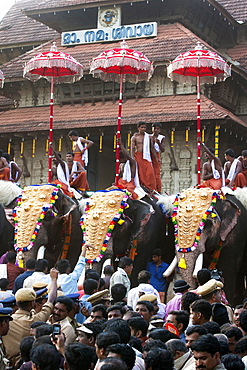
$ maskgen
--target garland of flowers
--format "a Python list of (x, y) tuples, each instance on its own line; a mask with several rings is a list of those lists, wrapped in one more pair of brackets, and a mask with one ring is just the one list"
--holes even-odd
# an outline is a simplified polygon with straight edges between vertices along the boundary
[[(61, 186), (57, 185), (58, 186), (55, 186), (51, 195), (50, 202), (50, 204), (42, 207), (42, 211), (36, 223), (36, 225), (32, 236), (31, 237), (30, 242), (28, 246), (23, 248), (19, 248), (17, 245), (18, 241), (17, 238), (18, 226), (17, 209), (21, 206), (22, 198), (22, 193), (20, 196), (17, 200), (17, 207), (13, 210), (14, 224), (15, 224), (14, 229), (14, 247), (17, 253), (21, 251), (25, 252), (31, 250), (34, 245), (36, 239), (43, 220), (48, 210), (51, 209), (58, 198), (57, 194)], [(57, 215), (54, 211), (51, 215), (53, 217)]]
[(172, 221), (174, 225), (175, 246), (177, 252), (185, 253), (193, 251), (197, 248), (201, 235), (203, 229), (207, 218), (211, 213), (212, 217), (217, 217), (215, 216), (217, 215), (212, 213), (217, 200), (221, 198), (215, 191), (212, 195), (212, 201), (210, 206), (208, 210), (203, 214), (201, 222), (199, 224), (199, 228), (198, 228), (194, 242), (192, 246), (188, 248), (180, 248), (178, 244), (178, 226), (176, 218), (178, 210), (178, 201), (179, 193), (176, 197), (174, 203), (173, 202), (174, 206), (172, 217)]
[[(86, 259), (86, 262), (90, 264), (93, 263), (100, 262), (100, 261), (103, 257), (107, 249), (107, 247), (109, 240), (111, 236), (116, 223), (119, 223), (120, 225), (124, 223), (124, 220), (119, 219), (123, 213), (124, 209), (128, 208), (129, 206), (127, 202), (128, 198), (129, 198), (130, 194), (127, 190), (123, 192), (125, 193), (121, 202), (120, 207), (117, 213), (111, 221), (100, 251), (98, 256), (94, 259)], [(86, 228), (84, 224), (84, 217), (82, 216), (80, 220), (80, 224), (83, 234), (83, 236), (82, 247), (86, 242), (85, 238), (86, 234)], [(87, 201), (85, 210), (86, 214), (90, 211), (89, 202), (88, 203)], [(120, 191), (122, 190), (118, 189), (116, 190)]]

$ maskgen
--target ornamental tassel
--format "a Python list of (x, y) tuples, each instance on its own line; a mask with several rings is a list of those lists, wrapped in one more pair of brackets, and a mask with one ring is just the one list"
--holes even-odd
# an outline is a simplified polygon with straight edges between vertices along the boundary
[(10, 138), (8, 143), (7, 152), (10, 156), (11, 150), (11, 143), (12, 139)]
[(104, 136), (103, 132), (102, 132), (99, 137), (99, 152), (101, 153), (103, 150), (103, 134)]
[(219, 151), (219, 133), (220, 127), (221, 126), (217, 125), (215, 127), (215, 156), (218, 157)]
[(131, 131), (129, 131), (127, 135), (127, 149), (130, 153), (131, 145)]
[(183, 254), (179, 261), (178, 266), (179, 268), (186, 269), (187, 268), (186, 264), (185, 255)]
[(22, 159), (24, 152), (24, 138), (22, 138), (22, 140), (20, 144), (20, 156)]
[(36, 138), (32, 139), (32, 158), (36, 157), (35, 156), (36, 146), (36, 142), (37, 138), (35, 137)]
[(48, 155), (49, 149), (49, 139), (46, 139), (46, 148), (45, 146), (46, 155)]
[(173, 149), (174, 145), (175, 133), (175, 128), (172, 128), (171, 135), (171, 146)]
[(204, 144), (205, 141), (205, 133), (206, 127), (204, 126), (202, 130), (201, 139)]
[(114, 135), (113, 148), (113, 152), (116, 152), (116, 144), (117, 140), (116, 133)]
[(62, 150), (62, 144), (63, 136), (61, 135), (58, 142), (58, 152), (61, 152)]
[(85, 138), (86, 140), (90, 140), (89, 139), (90, 134), (88, 133)]
[(190, 128), (188, 126), (186, 129), (185, 135), (185, 139), (186, 143), (185, 146), (188, 147), (189, 141), (189, 132)]

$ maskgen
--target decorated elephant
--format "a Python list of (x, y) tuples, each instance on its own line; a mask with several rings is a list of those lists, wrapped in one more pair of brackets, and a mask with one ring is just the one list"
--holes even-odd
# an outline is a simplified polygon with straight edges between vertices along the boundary
[(11, 242), (13, 242), (14, 236), (14, 228), (10, 223), (6, 217), (5, 211), (3, 206), (0, 203), (0, 255), (1, 255), (7, 251), (10, 247)]
[[(150, 260), (151, 256), (153, 250), (158, 247), (162, 248), (165, 240), (165, 228), (164, 226), (165, 218), (160, 208), (152, 199), (145, 197), (144, 200), (134, 200), (130, 199), (128, 193), (122, 190), (114, 189), (115, 190), (96, 191), (87, 203), (86, 210), (81, 222), (84, 243), (86, 242), (92, 244), (95, 250), (87, 251), (87, 259), (88, 263), (94, 263), (94, 268), (100, 269), (104, 260), (110, 257), (114, 260), (126, 255), (130, 256), (134, 261), (134, 267), (131, 276), (132, 286), (137, 285), (137, 276), (139, 271), (145, 269), (147, 264)], [(166, 261), (169, 262), (172, 258), (172, 249), (169, 253), (165, 251)]]
[[(80, 253), (82, 238), (82, 232), (79, 224), (80, 216), (79, 209), (73, 200), (66, 196), (57, 186), (46, 184), (48, 185), (37, 185), (27, 186), (22, 193), (17, 202), (17, 206), (14, 211), (15, 231), (15, 247), (20, 265), (22, 265), (24, 260), (37, 257), (37, 253), (40, 247), (45, 247), (45, 257), (53, 267), (58, 258), (68, 258), (73, 266), (76, 262)], [(43, 254), (38, 256), (43, 259)]]
[[(223, 272), (226, 293), (229, 300), (233, 305), (242, 301), (244, 290), (244, 279), (246, 275), (247, 250), (246, 246), (247, 240), (247, 213), (246, 209), (240, 201), (232, 194), (221, 195), (208, 188), (200, 189), (191, 189), (183, 190), (175, 199), (172, 212), (172, 220), (174, 225), (174, 229), (176, 256), (169, 269), (168, 274), (178, 264), (182, 278), (188, 282), (192, 287), (196, 287), (196, 282), (195, 278), (198, 270), (204, 267), (212, 269), (216, 268)], [(171, 197), (165, 197), (162, 202), (167, 209), (167, 204), (171, 202)], [(242, 189), (238, 189), (236, 193), (238, 197)], [(245, 193), (244, 198), (246, 199), (246, 190), (243, 189)]]

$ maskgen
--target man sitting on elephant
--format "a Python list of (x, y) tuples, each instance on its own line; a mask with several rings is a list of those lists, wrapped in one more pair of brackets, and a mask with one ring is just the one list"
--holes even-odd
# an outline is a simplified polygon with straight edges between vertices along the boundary
[(208, 148), (199, 138), (198, 142), (199, 141), (203, 147), (205, 151), (205, 154), (207, 161), (203, 166), (202, 179), (203, 177), (204, 182), (198, 186), (203, 187), (208, 187), (214, 190), (222, 189), (220, 188), (224, 185), (222, 182), (223, 176), (224, 174), (221, 162), (219, 158), (214, 155), (214, 149), (210, 148)]
[(69, 171), (70, 176), (69, 180), (70, 186), (82, 192), (89, 190), (89, 187), (87, 179), (87, 172), (80, 162), (74, 160), (74, 153), (69, 151), (66, 155), (66, 159)]
[(53, 149), (53, 154), (54, 154), (53, 158), (53, 162), (54, 166), (52, 168), (52, 183), (59, 185), (61, 185), (61, 188), (65, 195), (70, 196), (68, 197), (73, 197), (74, 195), (70, 188), (69, 180), (70, 176), (69, 173), (69, 169), (67, 163), (62, 160), (61, 155), (62, 154), (55, 152)]

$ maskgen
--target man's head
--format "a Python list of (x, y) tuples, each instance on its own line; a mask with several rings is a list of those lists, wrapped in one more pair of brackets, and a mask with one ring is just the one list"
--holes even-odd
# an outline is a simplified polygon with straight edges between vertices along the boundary
[(207, 329), (204, 327), (200, 325), (191, 325), (193, 326), (189, 326), (186, 331), (186, 345), (189, 349), (190, 348), (192, 343), (193, 343), (202, 335), (204, 335), (208, 333)]
[(91, 311), (91, 322), (95, 322), (95, 321), (103, 319), (107, 319), (107, 311), (106, 306), (105, 306), (102, 304), (98, 304), (93, 307)]
[(151, 350), (150, 350), (145, 358), (145, 365), (147, 370), (165, 370), (163, 369), (169, 370), (173, 370), (174, 368), (174, 361), (171, 353), (167, 350), (166, 350), (159, 348), (155, 348)]
[(165, 343), (158, 339), (154, 340), (151, 340), (147, 341), (143, 347), (143, 349), (142, 356), (144, 360), (149, 351), (155, 348), (165, 349), (166, 350), (167, 348)]
[(231, 159), (233, 159), (237, 156), (236, 155), (233, 149), (230, 148), (226, 150), (224, 154), (225, 159), (228, 161)]
[(146, 131), (146, 123), (142, 121), (140, 121), (139, 123), (138, 121), (137, 128), (140, 134), (141, 133), (145, 133)]
[(77, 342), (85, 344), (91, 347), (94, 347), (95, 345), (95, 341), (98, 334), (102, 332), (102, 323), (98, 321), (95, 322), (90, 323), (86, 323), (81, 326), (77, 328), (77, 333), (78, 335), (76, 339)]
[(173, 290), (174, 290), (175, 293), (181, 293), (183, 294), (187, 292), (190, 287), (190, 286), (186, 281), (182, 280), (179, 280), (175, 281)]
[(16, 302), (19, 308), (23, 310), (30, 311), (34, 308), (36, 296), (36, 294), (34, 290), (30, 288), (22, 288), (18, 290), (15, 295)]
[(106, 265), (104, 268), (103, 272), (105, 276), (111, 276), (114, 272), (114, 270), (112, 266), (110, 265)]
[(211, 304), (207, 301), (203, 299), (201, 299), (192, 303), (190, 307), (190, 316), (193, 325), (201, 325), (205, 322), (209, 321), (212, 314), (212, 309)]
[(158, 328), (156, 329), (151, 330), (149, 334), (148, 333), (148, 338), (152, 340), (160, 340), (164, 343), (171, 339), (179, 339), (179, 337), (173, 333), (166, 329)]
[(103, 332), (99, 334), (98, 333), (95, 344), (96, 349), (96, 353), (97, 357), (101, 360), (107, 356), (106, 354), (106, 350), (109, 345), (114, 344), (120, 343), (120, 338), (118, 334), (114, 332)]
[(111, 295), (114, 302), (121, 302), (125, 297), (127, 293), (127, 289), (124, 284), (119, 283), (118, 284), (114, 284), (111, 288)]
[(31, 258), (32, 259), (28, 259), (26, 262), (26, 269), (32, 271), (36, 270), (35, 269), (35, 266), (36, 260)]
[(166, 322), (172, 324), (177, 328), (180, 335), (185, 331), (189, 323), (189, 314), (185, 311), (179, 310), (177, 311), (170, 311), (167, 317)]
[(60, 274), (69, 274), (71, 270), (70, 262), (66, 259), (62, 259), (57, 262), (57, 266), (56, 266), (58, 271), (59, 271)]
[(131, 335), (136, 337), (138, 338), (142, 338), (146, 337), (148, 328), (148, 324), (143, 318), (139, 317), (134, 317), (129, 319), (128, 318), (127, 322), (131, 330)]
[(220, 303), (216, 302), (212, 304), (212, 320), (217, 323), (221, 326), (225, 324), (225, 323), (229, 323), (229, 319), (228, 312), (226, 306)]
[(37, 261), (36, 259), (35, 267), (35, 271), (38, 272), (42, 272), (47, 273), (48, 271), (48, 266), (49, 264), (47, 260), (45, 259), (38, 259)]
[(161, 124), (162, 123), (156, 122), (152, 124), (152, 133), (158, 136), (160, 134), (161, 128), (162, 127)]
[(146, 321), (149, 322), (150, 318), (154, 315), (154, 307), (151, 302), (145, 301), (138, 301), (136, 305), (135, 311), (141, 314)]
[(59, 370), (60, 366), (61, 358), (59, 353), (55, 346), (48, 344), (40, 344), (39, 346), (35, 347), (31, 350), (31, 354), (30, 356), (32, 363), (32, 369), (43, 370)]
[(152, 253), (152, 259), (155, 264), (156, 262), (156, 264), (161, 262), (162, 260), (162, 253), (161, 249), (157, 249), (159, 248), (155, 249), (154, 249)]
[(222, 356), (221, 360), (223, 364), (227, 370), (245, 370), (245, 365), (241, 358), (237, 355), (233, 354), (227, 354), (223, 356)]
[(239, 317), (240, 313), (244, 310), (243, 305), (237, 305), (234, 310), (233, 316), (234, 322), (235, 323), (238, 328), (240, 323), (239, 321)]
[(135, 352), (128, 344), (119, 343), (110, 345), (109, 346), (107, 349), (107, 357), (114, 357), (122, 359), (126, 364), (128, 369), (130, 370), (134, 367), (136, 356)]
[(15, 264), (16, 258), (16, 253), (14, 252), (8, 252), (6, 257), (8, 262), (8, 263), (13, 264)]
[(12, 309), (10, 308), (0, 308), (0, 337), (7, 335), (7, 334), (9, 330), (9, 322), (13, 320), (11, 316), (9, 315), (12, 313)]
[(90, 279), (85, 280), (83, 284), (84, 292), (87, 295), (91, 295), (97, 292), (98, 288), (98, 281), (88, 278)]
[(242, 158), (245, 159), (247, 159), (247, 150), (243, 150), (241, 154), (242, 154)]
[(234, 352), (240, 356), (241, 357), (246, 356), (247, 354), (247, 337), (244, 337), (240, 339), (236, 344), (234, 350)]
[(65, 296), (60, 296), (62, 297), (58, 297), (55, 301), (54, 307), (53, 314), (52, 316), (54, 321), (60, 321), (64, 319), (69, 316), (69, 312), (73, 309), (74, 305), (74, 304), (73, 300)]
[(240, 313), (239, 318), (239, 327), (243, 330), (246, 335), (247, 331), (247, 310), (244, 310)]
[(80, 343), (71, 343), (66, 347), (65, 354), (65, 360), (64, 369), (75, 370), (86, 370), (91, 369), (93, 368), (94, 350), (90, 347), (84, 344)]
[(131, 336), (131, 332), (130, 328), (127, 323), (127, 322), (122, 319), (114, 319), (112, 320), (108, 320), (105, 327), (104, 332), (114, 332), (118, 334), (120, 338), (121, 343), (123, 343), (127, 344), (129, 341)]
[(127, 274), (130, 274), (132, 272), (133, 266), (133, 260), (127, 257), (122, 257), (121, 259), (120, 257), (119, 266), (120, 268), (124, 269)]
[(74, 141), (78, 141), (77, 140), (79, 136), (77, 131), (76, 130), (71, 130), (68, 134), (68, 138), (69, 136), (70, 140)]
[(68, 163), (72, 163), (74, 160), (74, 153), (72, 152), (67, 152), (66, 156), (66, 160)]
[(172, 339), (166, 342), (167, 349), (172, 355), (174, 360), (178, 359), (179, 358), (184, 355), (184, 354), (188, 352), (188, 349), (182, 341), (178, 339)]
[(149, 271), (143, 270), (139, 272), (138, 275), (138, 283), (141, 284), (143, 283), (146, 284), (150, 283), (151, 273)]
[(223, 283), (214, 279), (210, 279), (208, 282), (202, 285), (197, 288), (197, 294), (201, 295), (203, 299), (207, 300), (211, 304), (216, 302), (221, 303), (221, 297), (222, 293), (221, 291), (223, 287)]
[(181, 298), (181, 310), (184, 310), (190, 313), (190, 305), (195, 301), (200, 299), (196, 293), (189, 291), (185, 293), (184, 293)]
[(107, 314), (108, 320), (117, 319), (115, 318), (120, 318), (122, 319), (125, 312), (125, 309), (120, 305), (112, 305), (114, 306), (110, 306), (107, 310)]
[(8, 283), (9, 285), (9, 280), (6, 278), (1, 278), (0, 281), (0, 290), (2, 291), (6, 291), (7, 289)]
[(242, 332), (239, 328), (235, 327), (230, 327), (229, 329), (225, 331), (225, 335), (227, 336), (228, 340), (228, 344), (229, 352), (234, 353), (234, 349), (236, 344), (243, 336)]
[[(154, 309), (154, 314), (156, 315), (158, 313), (159, 309), (157, 297), (155, 294), (143, 294), (145, 295), (141, 295), (139, 299), (139, 302), (146, 301), (150, 302), (153, 305)], [(140, 291), (139, 296), (141, 293)]]
[(211, 273), (209, 269), (205, 268), (202, 269), (197, 272), (197, 279), (198, 283), (200, 286), (203, 285), (208, 282), (211, 278)]
[(208, 334), (200, 336), (196, 342), (192, 343), (191, 347), (196, 363), (196, 369), (200, 369), (213, 370), (219, 363), (220, 365), (220, 345), (217, 339), (217, 338), (210, 334)]

